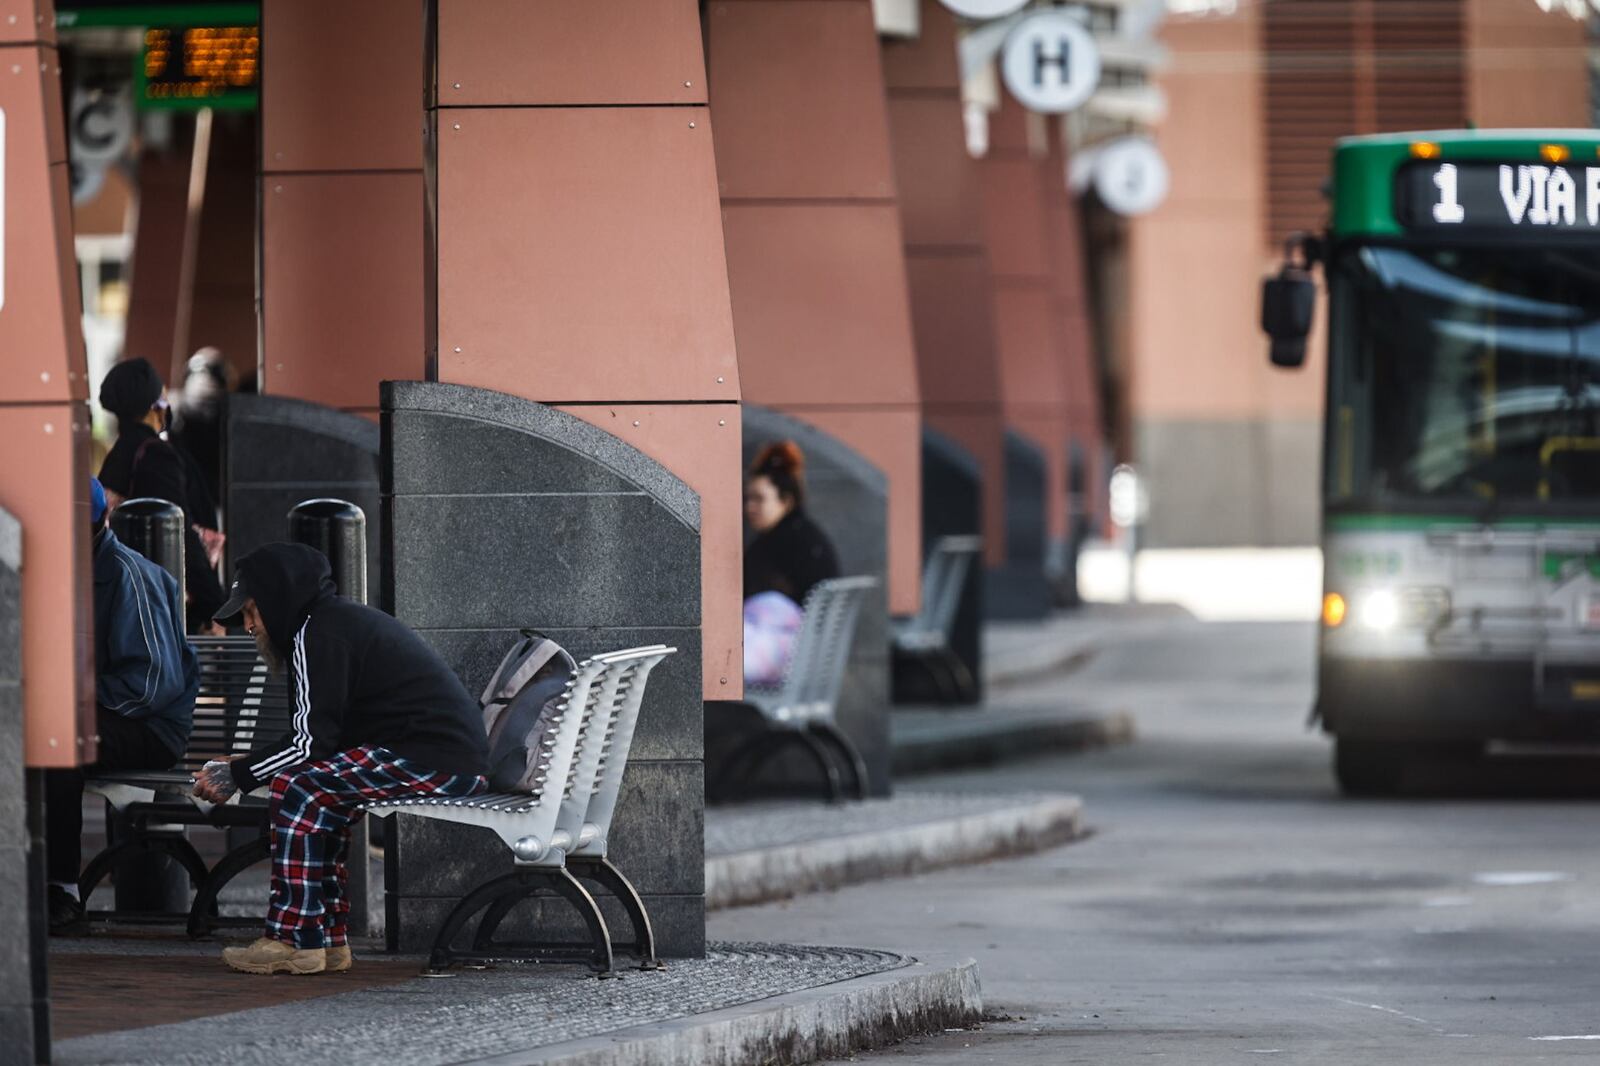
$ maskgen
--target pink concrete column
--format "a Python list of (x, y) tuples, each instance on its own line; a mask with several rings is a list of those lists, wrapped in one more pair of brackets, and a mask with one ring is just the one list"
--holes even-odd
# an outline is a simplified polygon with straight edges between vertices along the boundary
[(718, 124), (717, 152), (734, 317), (745, 398), (801, 419), (841, 439), (885, 472), (889, 482), (889, 611), (898, 614), (914, 613), (920, 597), (921, 533), (919, 395), (902, 231), (895, 186), (882, 65), (870, 0), (713, 0), (706, 12), (712, 108)]
[(424, 48), (422, 20), (411, 9), (388, 0), (275, 0), (263, 5), (261, 252), (261, 391), (358, 411), (376, 411), (379, 380), (418, 379), (425, 377), (423, 179)]
[(21, 521), (25, 759), (31, 767), (72, 766), (95, 757), (87, 491), (88, 427), (86, 368), (81, 329), (59, 67), (51, 0), (0, 0), (0, 222), (0, 435), (10, 461), (0, 464), (0, 505)]
[(1003, 456), (1003, 419), (990, 270), (984, 242), (977, 169), (966, 148), (954, 15), (936, 0), (922, 0), (920, 38), (884, 41), (882, 53), (902, 222), (924, 422), (963, 445), (981, 465), (984, 477), (982, 529), (987, 563), (997, 566), (1005, 556), (1005, 482)]
[(1099, 475), (1105, 463), (1106, 439), (1099, 366), (1087, 272), (1087, 251), (1081, 204), (1066, 185), (1067, 156), (1057, 123), (1052, 123), (1050, 154), (1046, 182), (1049, 251), (1054, 308), (1065, 377), (1066, 408), (1069, 436), (1085, 461), (1084, 503), (1092, 516), (1104, 513), (1105, 479)]
[(434, 6), (435, 62), (434, 278), (437, 380), (502, 391), (563, 408), (651, 455), (700, 494), (702, 510), (702, 616), (706, 699), (736, 699), (742, 694), (740, 392), (698, 10), (693, 0), (614, 0), (601, 6), (579, 0), (438, 0)]
[(1049, 161), (1047, 119), (1029, 113), (1006, 94), (1001, 109), (991, 116), (989, 153), (978, 163), (985, 238), (992, 272), (1003, 408), (1006, 426), (1037, 445), (1046, 458), (1046, 533), (1052, 541), (1064, 540), (1067, 530), (1066, 449), (1069, 437), (1067, 379), (1050, 242), (1049, 184), (1064, 181), (1064, 174)]

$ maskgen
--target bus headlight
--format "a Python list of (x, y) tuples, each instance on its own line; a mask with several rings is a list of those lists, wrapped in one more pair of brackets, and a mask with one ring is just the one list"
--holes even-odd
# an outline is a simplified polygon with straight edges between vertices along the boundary
[[(1396, 589), (1387, 588), (1370, 590), (1355, 598), (1349, 608), (1348, 617), (1363, 628), (1374, 631), (1386, 632), (1398, 629), (1430, 629), (1446, 621), (1450, 614), (1450, 597), (1448, 589), (1437, 587), (1407, 587)], [(1328, 622), (1326, 601), (1323, 621)]]
[(1366, 628), (1383, 631), (1392, 630), (1399, 624), (1401, 616), (1400, 599), (1393, 590), (1381, 589), (1369, 592), (1360, 603), (1356, 618)]

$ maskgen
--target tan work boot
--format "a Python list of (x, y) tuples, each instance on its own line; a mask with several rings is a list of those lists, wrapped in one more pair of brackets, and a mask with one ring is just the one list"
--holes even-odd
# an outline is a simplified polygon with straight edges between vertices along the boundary
[(227, 965), (237, 971), (256, 974), (288, 973), (295, 975), (309, 975), (323, 972), (328, 967), (324, 948), (300, 949), (281, 941), (263, 937), (258, 939), (247, 947), (224, 948), (223, 957)]
[(350, 969), (353, 963), (353, 958), (351, 950), (348, 945), (343, 945), (326, 948), (326, 967), (325, 972), (330, 973), (344, 972)]

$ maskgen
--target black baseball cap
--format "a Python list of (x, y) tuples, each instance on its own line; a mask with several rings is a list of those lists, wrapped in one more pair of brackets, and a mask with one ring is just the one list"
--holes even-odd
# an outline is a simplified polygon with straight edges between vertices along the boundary
[(213, 621), (229, 628), (234, 628), (242, 625), (242, 610), (246, 602), (253, 598), (246, 588), (242, 575), (236, 574), (227, 600), (213, 616)]

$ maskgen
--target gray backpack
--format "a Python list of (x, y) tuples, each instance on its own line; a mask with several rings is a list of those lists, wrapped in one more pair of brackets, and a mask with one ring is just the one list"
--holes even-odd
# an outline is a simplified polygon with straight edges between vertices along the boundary
[(523, 630), (520, 638), (506, 654), (480, 698), (489, 742), (489, 787), (496, 792), (539, 792), (553, 741), (556, 715), (569, 682), (576, 674), (576, 664), (570, 654), (553, 641), (531, 630)]

